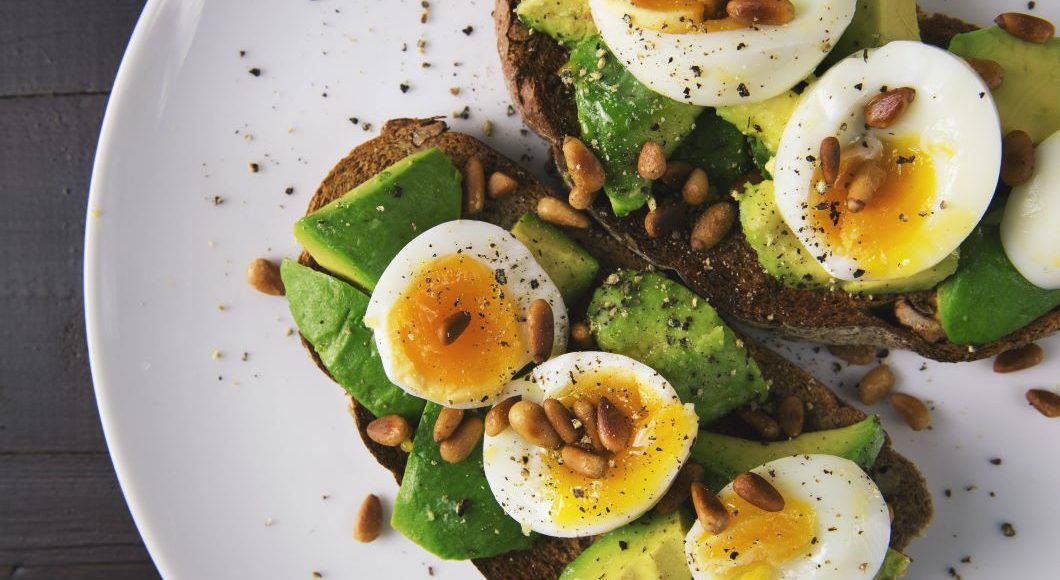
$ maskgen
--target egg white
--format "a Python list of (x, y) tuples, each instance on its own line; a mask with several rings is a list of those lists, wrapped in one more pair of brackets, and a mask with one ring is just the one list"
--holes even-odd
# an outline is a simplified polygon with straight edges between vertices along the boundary
[[(504, 270), (506, 279), (505, 287), (509, 298), (514, 301), (520, 318), (523, 344), (527, 344), (526, 314), (531, 303), (537, 299), (544, 299), (551, 305), (554, 321), (553, 357), (565, 352), (568, 329), (568, 313), (559, 290), (534, 258), (529, 250), (508, 231), (490, 223), (471, 220), (455, 220), (438, 225), (417, 236), (402, 249), (384, 271), (372, 295), (364, 317), (365, 326), (374, 330), (374, 337), (383, 367), (390, 381), (410, 394), (451, 408), (470, 408), (490, 405), (499, 398), (512, 377), (508, 377), (494, 385), (481, 385), (478, 389), (489, 393), (485, 398), (440, 400), (425, 393), (422, 386), (426, 381), (407, 360), (395, 343), (389, 313), (422, 266), (432, 261), (449, 255), (460, 254), (471, 256), (492, 270)], [(523, 348), (521, 367), (532, 361), (528, 349)], [(461, 363), (474, 366), (477, 361), (469, 360)]]
[[(882, 564), (889, 545), (891, 525), (887, 506), (877, 486), (856, 463), (836, 456), (818, 454), (790, 456), (772, 461), (750, 470), (766, 479), (787, 499), (799, 499), (816, 511), (817, 527), (813, 534), (818, 540), (805, 551), (783, 563), (773, 580), (845, 580), (873, 578)], [(697, 520), (685, 539), (686, 557), (695, 580), (716, 580), (725, 578), (725, 572), (740, 563), (726, 557), (720, 560), (700, 561), (697, 545), (706, 532)], [(730, 483), (718, 494), (723, 500), (735, 494)]]
[[(784, 130), (773, 169), (775, 198), (782, 217), (809, 252), (833, 277), (844, 280), (882, 280), (909, 277), (938, 263), (956, 249), (978, 223), (993, 197), (1000, 166), (1001, 138), (997, 112), (988, 88), (966, 62), (946, 51), (918, 42), (894, 41), (878, 49), (859, 52), (837, 63), (806, 90)], [(919, 147), (930, 155), (936, 174), (935, 206), (941, 209), (921, 218), (930, 237), (917, 245), (916, 254), (895, 257), (895, 268), (885, 273), (869, 271), (855, 275), (861, 268), (854, 258), (834, 252), (811, 226), (807, 215), (817, 194), (810, 184), (823, 138), (834, 135), (843, 147), (856, 143), (867, 135), (877, 139), (915, 135)], [(897, 123), (886, 129), (869, 129), (864, 124), (863, 107), (884, 86), (891, 88), (907, 86), (916, 89), (915, 99)]]
[(1019, 272), (1034, 285), (1046, 289), (1060, 289), (1060, 130), (1039, 143), (1035, 150), (1035, 170), (1029, 181), (1013, 188), (1006, 205), (1000, 231), (1002, 243), (1007, 256)]
[[(505, 512), (523, 526), (524, 531), (533, 531), (555, 537), (583, 537), (607, 532), (632, 521), (651, 509), (667, 490), (688, 457), (695, 438), (698, 423), (692, 404), (684, 404), (682, 411), (690, 421), (691, 429), (680, 448), (664, 462), (670, 466), (656, 488), (645, 490), (642, 498), (627, 511), (611, 510), (605, 515), (588, 512), (583, 520), (573, 525), (560, 524), (552, 516), (552, 498), (551, 471), (543, 459), (546, 451), (527, 442), (510, 428), (495, 436), (485, 435), (483, 452), (485, 476), (495, 497)], [(537, 367), (524, 380), (514, 381), (504, 396), (522, 395), (522, 399), (540, 403), (545, 399), (562, 397), (573, 379), (584, 373), (606, 370), (634, 374), (643, 393), (649, 392), (669, 403), (681, 405), (679, 397), (669, 383), (653, 369), (635, 360), (622, 355), (600, 352), (572, 352), (553, 359)], [(634, 447), (647, 445), (634, 435)]]
[(623, 17), (627, 11), (624, 0), (589, 0), (591, 14), (604, 41), (612, 52), (640, 82), (657, 92), (674, 100), (705, 106), (720, 106), (758, 102), (780, 94), (807, 77), (824, 58), (849, 24), (855, 12), (855, 0), (794, 0), (795, 20), (781, 26), (759, 25), (743, 29), (711, 32), (665, 33), (628, 24)]

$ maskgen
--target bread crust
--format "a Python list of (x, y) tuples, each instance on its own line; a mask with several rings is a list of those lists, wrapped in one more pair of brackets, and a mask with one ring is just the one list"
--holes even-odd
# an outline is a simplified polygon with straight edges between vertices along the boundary
[[(649, 239), (642, 224), (646, 208), (620, 219), (613, 214), (602, 195), (591, 212), (606, 230), (655, 267), (675, 272), (691, 289), (708, 298), (725, 317), (789, 337), (827, 344), (862, 345), (910, 350), (937, 361), (954, 362), (983, 359), (1060, 331), (1060, 309), (1056, 309), (1004, 338), (973, 347), (943, 341), (931, 342), (897, 321), (893, 310), (901, 299), (916, 305), (933, 303), (934, 291), (872, 296), (848, 294), (839, 290), (791, 288), (762, 270), (755, 253), (737, 227), (724, 242), (706, 252), (690, 250), (687, 229), (677, 238)], [(559, 148), (565, 135), (580, 135), (571, 90), (559, 81), (556, 72), (568, 60), (570, 52), (544, 34), (532, 34), (513, 13), (518, 0), (495, 0), (494, 15), (498, 48), (512, 101), (528, 126), (549, 142), (560, 175), (566, 172)], [(923, 39), (944, 48), (954, 35), (977, 27), (943, 15), (930, 15), (918, 10)]]
[[(379, 136), (357, 147), (335, 166), (321, 184), (310, 202), (307, 213), (315, 211), (409, 154), (430, 147), (438, 147), (460, 167), (471, 157), (479, 157), (488, 172), (503, 171), (520, 183), (519, 191), (505, 199), (488, 201), (483, 214), (475, 217), (508, 228), (524, 213), (533, 210), (538, 199), (552, 192), (516, 164), (472, 137), (448, 131), (445, 123), (437, 119), (396, 119), (385, 124)], [(826, 386), (785, 359), (743, 337), (766, 378), (772, 383), (768, 408), (789, 395), (796, 395), (806, 403), (806, 431), (812, 431), (840, 427), (862, 420), (866, 415), (837, 398)], [(933, 514), (932, 500), (925, 481), (913, 464), (893, 450), (888, 439), (871, 473), (895, 513), (891, 539), (891, 546), (901, 550), (926, 528)], [(473, 561), (479, 570), (489, 579), (533, 580), (557, 577), (568, 563), (591, 543), (592, 538), (563, 539), (541, 536), (532, 549)], [(644, 269), (650, 266), (598, 227), (586, 231), (567, 231), (603, 263), (603, 273), (619, 267)], [(351, 411), (361, 436), (371, 453), (400, 482), (408, 456), (399, 449), (380, 446), (367, 437), (366, 426), (375, 417), (351, 398)], [(327, 373), (311, 346), (303, 338), (303, 344), (318, 367)], [(304, 251), (299, 260), (301, 264), (321, 269)], [(584, 304), (575, 306), (575, 316), (581, 316)]]

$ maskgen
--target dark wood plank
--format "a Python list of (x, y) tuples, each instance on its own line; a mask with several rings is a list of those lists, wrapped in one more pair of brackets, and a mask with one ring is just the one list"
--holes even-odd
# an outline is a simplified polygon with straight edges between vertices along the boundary
[(109, 90), (133, 26), (142, 8), (144, 0), (110, 0), (93, 2), (81, 0), (2, 0), (0, 7), (0, 96), (49, 93), (94, 92)]

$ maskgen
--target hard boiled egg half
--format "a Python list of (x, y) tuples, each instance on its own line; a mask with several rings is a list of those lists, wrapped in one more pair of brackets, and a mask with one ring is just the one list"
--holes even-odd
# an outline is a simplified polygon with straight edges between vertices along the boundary
[(751, 470), (771, 483), (784, 498), (784, 508), (777, 512), (766, 512), (736, 495), (731, 484), (719, 492), (719, 498), (730, 514), (729, 526), (717, 535), (710, 535), (697, 520), (685, 539), (686, 557), (695, 580), (767, 579), (772, 580), (836, 580), (873, 579), (882, 564), (889, 545), (891, 525), (887, 506), (877, 486), (856, 463), (830, 455), (796, 455), (775, 460)]
[(1006, 255), (1016, 268), (1028, 281), (1044, 289), (1060, 289), (1060, 132), (1055, 132), (1035, 148), (1035, 170), (1030, 180), (1013, 188), (1006, 205), (1001, 225), (1001, 239)]
[(609, 465), (603, 479), (591, 479), (577, 473), (562, 463), (560, 451), (533, 446), (509, 428), (495, 436), (486, 435), (483, 453), (485, 474), (493, 494), (507, 514), (520, 523), (525, 530), (558, 537), (580, 537), (604, 533), (632, 521), (650, 509), (663, 495), (688, 457), (697, 432), (698, 419), (691, 404), (682, 404), (672, 386), (650, 367), (622, 355), (599, 352), (574, 352), (555, 358), (535, 368), (526, 379), (513, 385), (510, 394), (521, 394), (523, 399), (540, 403), (547, 398), (557, 399), (570, 409), (578, 398), (595, 404), (605, 395), (632, 423), (632, 432), (626, 448), (609, 456)]
[[(863, 51), (842, 60), (805, 91), (782, 136), (774, 164), (775, 198), (783, 219), (814, 258), (836, 279), (893, 280), (907, 277), (934, 266), (958, 247), (979, 221), (995, 192), (1001, 159), (1001, 139), (997, 113), (988, 88), (966, 62), (946, 51), (919, 42), (895, 41), (875, 50)], [(884, 129), (870, 128), (865, 124), (864, 107), (875, 94), (902, 87), (915, 89), (915, 98), (895, 123)], [(858, 213), (847, 212), (845, 186), (858, 164), (871, 159), (886, 172), (886, 179), (867, 205)], [(839, 177), (833, 185), (823, 181), (817, 159), (823, 139), (836, 136), (843, 151)]]
[(824, 58), (849, 24), (855, 12), (855, 0), (793, 0), (794, 20), (782, 25), (736, 26), (730, 19), (704, 20), (703, 3), (692, 0), (589, 0), (592, 17), (606, 45), (638, 80), (656, 92), (675, 100), (703, 106), (718, 106), (757, 102), (780, 94), (807, 77)]
[[(552, 308), (554, 323), (553, 356), (565, 351), (568, 317), (560, 292), (526, 247), (505, 229), (481, 221), (457, 220), (434, 226), (408, 243), (388, 265), (373, 292), (364, 317), (365, 325), (373, 330), (376, 345), (387, 377), (408, 393), (448, 407), (469, 408), (493, 404), (513, 377), (531, 361), (528, 339), (527, 311), (535, 299), (544, 299)], [(445, 340), (442, 328), (448, 318), (455, 315), (470, 318), (464, 330), (451, 342)]]

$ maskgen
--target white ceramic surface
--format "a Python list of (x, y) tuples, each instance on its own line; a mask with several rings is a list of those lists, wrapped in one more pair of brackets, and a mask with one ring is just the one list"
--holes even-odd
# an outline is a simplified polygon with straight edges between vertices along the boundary
[[(134, 33), (108, 107), (92, 181), (85, 256), (86, 309), (92, 368), (100, 411), (115, 466), (134, 517), (158, 567), (167, 578), (308, 578), (317, 570), (327, 578), (475, 576), (471, 564), (439, 561), (392, 531), (368, 546), (352, 540), (351, 527), (358, 503), (370, 491), (391, 502), (397, 487), (365, 450), (348, 418), (342, 392), (310, 364), (298, 342), (284, 301), (253, 292), (242, 279), (245, 266), (254, 256), (294, 256), (298, 250), (290, 231), (320, 179), (351, 147), (373, 136), (385, 119), (398, 116), (448, 115), (469, 105), (470, 119), (449, 120), (455, 129), (481, 136), (487, 119), (495, 125), (489, 143), (543, 175), (544, 151), (538, 138), (520, 135), (520, 120), (506, 114), (508, 99), (499, 71), (488, 0), (432, 3), (427, 24), (420, 24), (420, 1), (150, 0)], [(1060, 518), (1057, 428), (1022, 402), (1028, 386), (1058, 387), (1060, 336), (1043, 342), (1049, 363), (1008, 377), (992, 374), (989, 361), (963, 365), (938, 364), (905, 353), (892, 355), (902, 389), (933, 401), (935, 429), (914, 434), (883, 406), (878, 407), (898, 449), (920, 464), (935, 494), (938, 517), (926, 537), (912, 545), (913, 578), (946, 578), (951, 565), (966, 579), (1010, 577), (1017, 569), (1030, 578), (1048, 577)], [(830, 358), (807, 347), (782, 345), (781, 352), (798, 358), (847, 395), (860, 370), (848, 368), (833, 372)], [(1001, 9), (1025, 8), (1026, 2), (936, 1), (925, 4), (984, 23)], [(1060, 22), (1060, 2), (1038, 2), (1038, 12)], [(1003, 520), (1015, 524), (1015, 538), (1000, 535)], [(373, 124), (369, 132), (351, 122), (350, 117)]]

